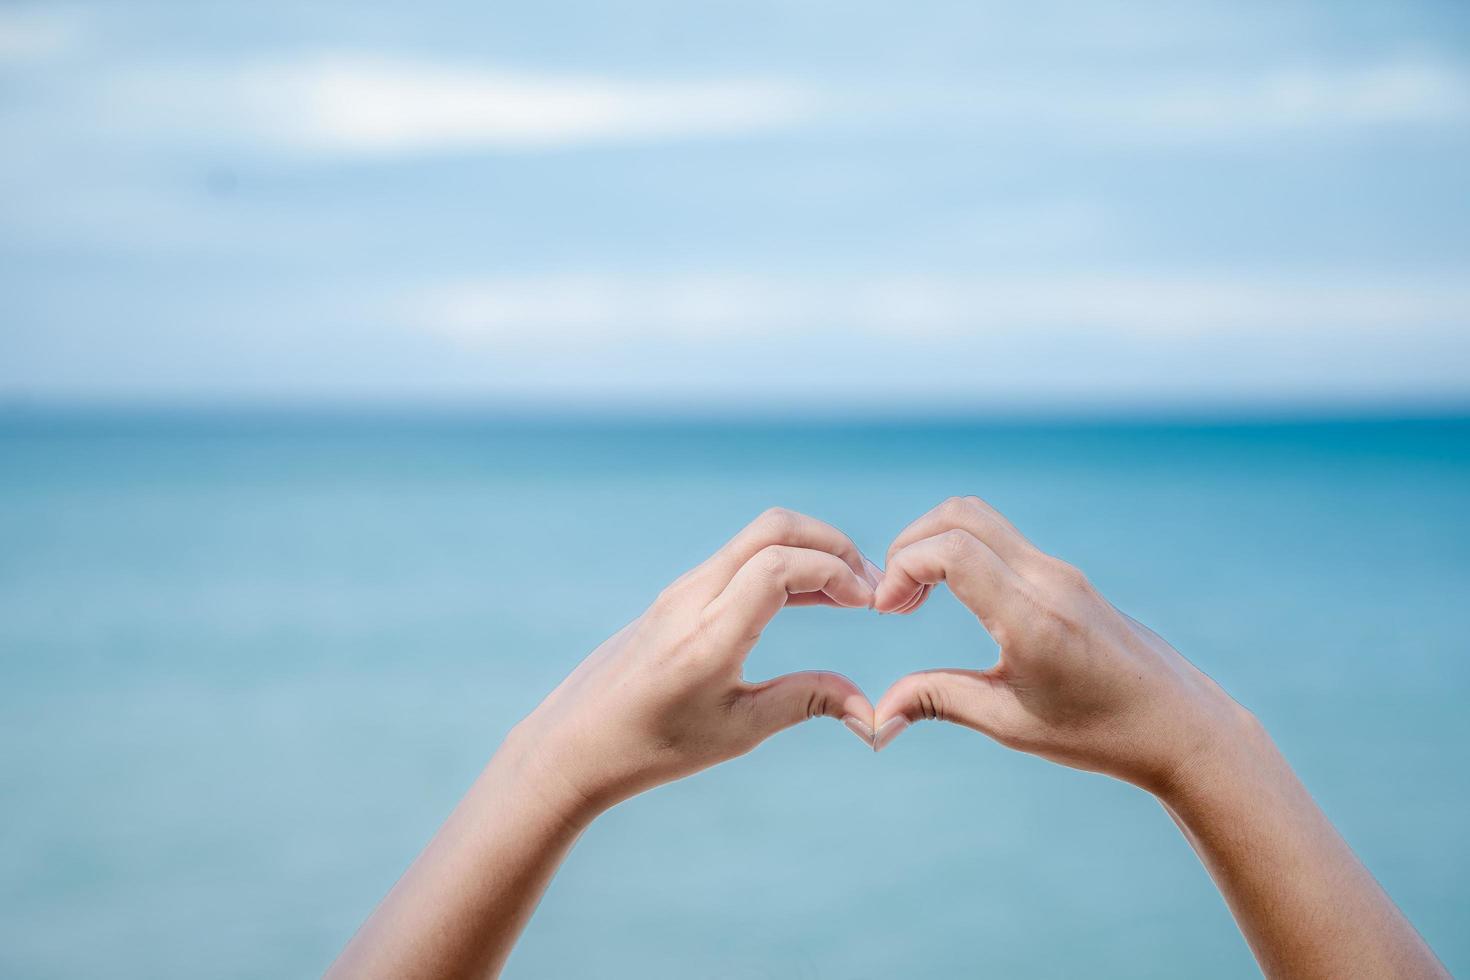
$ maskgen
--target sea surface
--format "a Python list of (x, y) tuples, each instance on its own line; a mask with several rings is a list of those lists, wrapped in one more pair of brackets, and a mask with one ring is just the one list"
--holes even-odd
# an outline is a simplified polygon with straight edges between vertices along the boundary
[[(318, 975), (447, 815), (507, 731), (593, 647), (766, 506), (779, 503), (837, 523), (877, 560), (903, 525), (949, 494), (982, 494), (1045, 549), (1077, 563), (1117, 605), (1157, 629), (1261, 717), (1332, 819), (1454, 972), (1470, 966), (1470, 421), (782, 424), (268, 413), (13, 413), (0, 417), (0, 977), (274, 978)], [(1010, 752), (965, 729), (921, 724), (876, 757), (834, 721), (820, 720), (779, 735), (749, 756), (627, 802), (596, 822), (563, 866), (510, 963), (510, 978), (1237, 977), (1254, 973), (1251, 956), (1202, 868), (1160, 807), (1137, 789)], [(995, 648), (964, 609), (943, 593), (913, 618), (817, 608), (783, 612), (747, 663), (752, 679), (815, 666), (845, 671), (874, 696), (917, 667), (990, 664)]]

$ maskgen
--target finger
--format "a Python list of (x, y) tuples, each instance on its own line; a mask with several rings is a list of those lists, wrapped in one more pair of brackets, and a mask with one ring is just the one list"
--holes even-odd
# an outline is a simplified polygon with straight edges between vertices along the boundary
[(966, 530), (989, 547), (1006, 562), (1019, 569), (1039, 556), (1040, 552), (1005, 518), (989, 504), (977, 497), (951, 497), (913, 522), (896, 537), (888, 549), (886, 564), (896, 552), (915, 542), (955, 528)]
[(883, 611), (892, 614), (905, 614), (913, 612), (921, 606), (927, 598), (933, 587), (929, 585), (920, 585), (917, 589), (908, 599), (904, 600), (895, 608)]
[[(847, 604), (840, 602), (823, 592), (789, 594), (786, 603), (786, 607), (818, 605), (840, 607), (846, 607)], [(862, 580), (876, 588), (876, 584), (881, 580), (881, 571), (877, 571), (874, 565), (875, 572), (872, 576), (866, 577)]]
[(1006, 623), (1015, 621), (1028, 587), (1025, 581), (983, 543), (964, 530), (953, 529), (912, 544), (893, 555), (886, 568), (883, 580), (875, 594), (874, 608), (881, 612), (889, 612), (903, 607), (922, 586), (946, 582), (957, 598), (972, 610), (997, 640)]
[(841, 559), (826, 552), (772, 544), (763, 549), (743, 565), (720, 595), (706, 607), (709, 633), (716, 642), (746, 652), (777, 612), (786, 605), (790, 595), (822, 592), (837, 604), (852, 607), (868, 607), (873, 599), (873, 589)]
[(1018, 704), (1009, 688), (986, 672), (954, 668), (925, 671), (910, 674), (897, 681), (881, 698), (874, 712), (875, 732), (874, 747), (877, 752), (885, 747), (915, 720), (934, 719), (960, 724), (994, 737), (1006, 729)]
[[(882, 610), (891, 614), (902, 614), (910, 612), (922, 605), (933, 587), (921, 584), (909, 598), (901, 601), (894, 608)], [(876, 592), (886, 574), (885, 570), (879, 569), (875, 565), (874, 570), (877, 574)]]
[(837, 673), (825, 671), (808, 671), (786, 675), (751, 686), (743, 696), (749, 698), (751, 717), (761, 739), (806, 720), (822, 716), (838, 718), (866, 744), (871, 746), (873, 742), (873, 707), (861, 690), (849, 679)]
[(705, 600), (719, 594), (747, 562), (764, 548), (774, 545), (781, 545), (823, 551), (838, 557), (859, 576), (875, 586), (877, 582), (877, 568), (867, 561), (849, 537), (834, 527), (812, 517), (782, 508), (771, 508), (763, 513), (689, 575), (690, 581), (699, 585), (706, 593)]
[(813, 593), (805, 593), (789, 594), (785, 604), (787, 608), (803, 606), (831, 606), (840, 607), (844, 606), (823, 592), (815, 592)]

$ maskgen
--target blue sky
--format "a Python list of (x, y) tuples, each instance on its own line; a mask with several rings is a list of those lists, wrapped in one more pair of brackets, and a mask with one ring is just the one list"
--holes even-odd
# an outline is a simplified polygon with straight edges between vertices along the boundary
[(937, 407), (1412, 405), (1470, 401), (1470, 7), (1457, 3), (798, 3), (45, 4), (2, 3), (0, 19), (0, 398), (164, 402), (674, 404), (864, 412)]

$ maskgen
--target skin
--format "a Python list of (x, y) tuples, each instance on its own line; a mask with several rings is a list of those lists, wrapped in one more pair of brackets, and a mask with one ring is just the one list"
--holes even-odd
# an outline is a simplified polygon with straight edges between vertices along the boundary
[(585, 827), (600, 813), (630, 796), (746, 753), (775, 732), (813, 717), (838, 717), (868, 745), (872, 745), (872, 704), (849, 679), (827, 671), (802, 672), (751, 685), (742, 678), (741, 665), (771, 619), (786, 605), (871, 606), (879, 572), (840, 531), (809, 517), (776, 508), (762, 515), (704, 563), (674, 582), (643, 614), (595, 650), (537, 709), (514, 729), (445, 825), (367, 921), (328, 972), (329, 977), (451, 978), (497, 976), (557, 867)]
[[(844, 535), (814, 519), (777, 509), (763, 515), (703, 564), (672, 584), (645, 613), (603, 644), (509, 736), (445, 825), (344, 950), (328, 977), (497, 977), (556, 868), (592, 819), (622, 799), (745, 753), (777, 731), (818, 715), (839, 718), (873, 749), (882, 749), (915, 720), (938, 719), (968, 726), (1009, 747), (1134, 783), (1157, 797), (1201, 857), (1223, 894), (1266, 975), (1273, 977), (1446, 977), (1441, 964), (1321, 813), (1255, 718), (1162, 639), (1106, 602), (1076, 569), (1039, 551), (996, 511), (976, 498), (953, 498), (916, 521), (894, 541), (882, 576)], [(803, 672), (752, 685), (741, 678), (741, 665), (767, 623), (786, 605), (825, 604), (911, 614), (944, 581), (1000, 645), (1000, 660), (987, 670), (956, 668), (913, 673), (894, 684), (874, 709), (852, 681), (829, 672)]]
[(1071, 767), (1101, 772), (1137, 785), (1157, 797), (1209, 869), (1266, 976), (1283, 978), (1448, 977), (1443, 966), (1320, 811), (1257, 720), (1159, 636), (1110, 605), (1077, 569), (1038, 550), (993, 508), (974, 497), (950, 499), (907, 527), (892, 544), (874, 606), (881, 612), (911, 613), (922, 605), (932, 587), (944, 581), (1000, 646), (999, 661), (987, 670), (941, 669), (908, 675), (889, 689), (876, 706), (876, 749), (882, 749), (914, 720), (937, 719), (968, 726), (1006, 745)]

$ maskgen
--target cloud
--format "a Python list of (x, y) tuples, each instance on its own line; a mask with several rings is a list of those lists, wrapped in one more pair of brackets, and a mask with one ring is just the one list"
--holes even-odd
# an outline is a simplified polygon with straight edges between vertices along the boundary
[(913, 274), (826, 281), (741, 274), (698, 274), (661, 277), (584, 274), (497, 277), (440, 284), (417, 291), (398, 304), (401, 320), (468, 347), (563, 350), (569, 345), (610, 345), (638, 338), (688, 344), (748, 340), (752, 337), (857, 333), (918, 341), (975, 336), (1100, 334), (1145, 341), (1186, 341), (1206, 337), (1281, 332), (1320, 333), (1322, 337), (1470, 327), (1470, 286), (1457, 281), (1278, 280), (1214, 275), (1153, 275), (1128, 273), (958, 279)]
[(982, 74), (929, 83), (910, 78), (808, 81), (770, 76), (660, 79), (516, 70), (498, 66), (414, 60), (364, 51), (307, 53), (236, 64), (123, 67), (91, 87), (100, 99), (99, 123), (124, 136), (152, 132), (180, 145), (218, 144), (307, 155), (384, 156), (472, 150), (510, 152), (771, 133), (798, 128), (853, 132), (985, 133), (996, 139), (1042, 137), (1091, 145), (1119, 141), (1150, 144), (1255, 138), (1288, 132), (1325, 132), (1395, 125), (1445, 125), (1470, 119), (1470, 79), (1459, 67), (1423, 60), (1396, 60), (1354, 67), (1291, 66), (1223, 72), (1176, 72), (1157, 66), (1094, 74), (1074, 68), (1026, 75)]
[(111, 87), (109, 114), (182, 138), (225, 138), (315, 154), (382, 155), (470, 149), (509, 151), (727, 135), (790, 126), (816, 112), (816, 97), (798, 85), (755, 78), (650, 81), (589, 75), (542, 73), (358, 55), (320, 55), (224, 69), (200, 68), (136, 72)]

